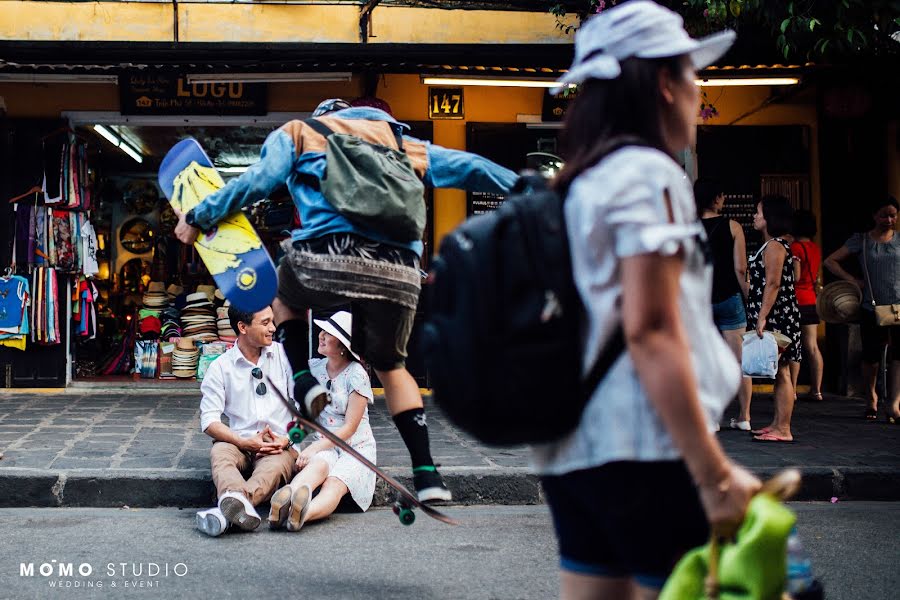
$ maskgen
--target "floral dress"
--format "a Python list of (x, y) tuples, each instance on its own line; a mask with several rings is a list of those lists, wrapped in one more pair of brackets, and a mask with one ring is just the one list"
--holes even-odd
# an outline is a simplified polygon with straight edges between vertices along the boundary
[[(335, 431), (344, 425), (350, 396), (352, 392), (357, 392), (368, 400), (368, 404), (372, 404), (374, 398), (369, 378), (363, 366), (357, 362), (352, 362), (333, 379), (329, 378), (326, 367), (328, 359), (313, 359), (309, 361), (311, 373), (319, 383), (328, 389), (331, 400), (316, 421), (330, 431)], [(315, 454), (314, 460), (323, 459), (330, 465), (329, 477), (334, 477), (342, 481), (348, 487), (351, 497), (364, 512), (370, 506), (374, 495), (376, 475), (354, 458), (337, 448), (331, 448)], [(376, 445), (368, 417), (367, 407), (356, 431), (347, 442), (371, 462), (376, 463)], [(321, 435), (316, 433), (313, 442), (322, 439)]]
[(781, 282), (775, 303), (767, 317), (766, 330), (779, 332), (790, 338), (792, 342), (783, 352), (780, 357), (782, 362), (786, 361), (801, 362), (801, 341), (800, 314), (795, 295), (792, 255), (789, 244), (781, 238), (773, 238), (764, 244), (750, 260), (749, 267), (750, 288), (747, 309), (748, 330), (754, 330), (760, 313), (766, 281), (765, 276), (764, 251), (769, 242), (780, 243), (786, 250), (786, 255), (782, 269)]

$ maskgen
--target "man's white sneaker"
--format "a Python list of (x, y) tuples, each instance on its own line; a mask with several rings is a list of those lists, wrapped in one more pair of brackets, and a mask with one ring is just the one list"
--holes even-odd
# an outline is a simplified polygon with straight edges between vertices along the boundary
[(261, 518), (253, 506), (243, 494), (239, 492), (230, 491), (224, 493), (219, 499), (218, 505), (226, 520), (230, 523), (245, 531), (251, 531), (256, 529), (261, 523)]
[(219, 507), (215, 507), (210, 509), (196, 512), (196, 526), (198, 530), (212, 537), (217, 537), (223, 534), (228, 529), (228, 522)]

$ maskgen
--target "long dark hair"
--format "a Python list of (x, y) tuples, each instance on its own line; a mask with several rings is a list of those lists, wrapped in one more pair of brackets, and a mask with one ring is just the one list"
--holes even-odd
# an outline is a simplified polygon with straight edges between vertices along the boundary
[(625, 145), (644, 145), (669, 153), (665, 146), (660, 118), (661, 96), (659, 91), (658, 76), (661, 69), (668, 69), (677, 81), (685, 73), (681, 56), (656, 59), (627, 58), (621, 62), (621, 73), (617, 78), (609, 80), (590, 79), (580, 86), (578, 94), (567, 111), (564, 128), (560, 137), (564, 166), (554, 181), (554, 188), (565, 191), (577, 176), (600, 161), (604, 156)]

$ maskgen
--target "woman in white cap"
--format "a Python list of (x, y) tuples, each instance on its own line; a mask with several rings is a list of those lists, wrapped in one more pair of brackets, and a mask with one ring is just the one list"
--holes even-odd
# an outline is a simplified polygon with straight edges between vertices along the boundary
[[(319, 434), (315, 434), (310, 444), (299, 453), (296, 464), (300, 471), (289, 484), (276, 492), (272, 497), (269, 524), (272, 529), (285, 527), (290, 531), (298, 531), (305, 522), (322, 519), (333, 513), (342, 497), (349, 492), (352, 498), (364, 512), (372, 502), (375, 486), (375, 474), (352, 457), (343, 452)], [(350, 312), (340, 311), (325, 320), (313, 320), (322, 329), (318, 338), (318, 352), (326, 358), (310, 360), (310, 372), (329, 393), (330, 401), (317, 418), (317, 422), (334, 433), (371, 461), (376, 463), (376, 443), (368, 420), (368, 404), (373, 403), (373, 393), (368, 375), (351, 346), (352, 318)], [(316, 497), (312, 499), (312, 492), (321, 485), (321, 489)]]
[(589, 20), (576, 34), (574, 64), (560, 82), (581, 84), (567, 115), (563, 137), (565, 165), (554, 184), (566, 196), (565, 213), (575, 281), (586, 312), (583, 364), (586, 372), (621, 325), (628, 348), (598, 384), (575, 431), (559, 441), (535, 449), (535, 457), (559, 542), (562, 598), (654, 598), (681, 554), (709, 539), (709, 525), (724, 536), (736, 530), (760, 481), (727, 459), (713, 432), (722, 412), (739, 387), (740, 367), (714, 324), (710, 305), (711, 267), (704, 254), (705, 235), (697, 217), (689, 181), (673, 156), (694, 143), (699, 102), (694, 72), (718, 59), (734, 41), (732, 31), (695, 41), (685, 33), (680, 16), (648, 0), (633, 0), (605, 11)]

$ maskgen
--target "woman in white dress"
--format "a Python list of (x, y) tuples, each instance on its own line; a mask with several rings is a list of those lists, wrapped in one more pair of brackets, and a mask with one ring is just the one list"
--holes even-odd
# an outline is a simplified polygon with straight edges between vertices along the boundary
[[(307, 522), (325, 518), (334, 512), (342, 497), (348, 493), (364, 512), (371, 504), (375, 487), (375, 474), (316, 432), (311, 438), (311, 443), (299, 453), (296, 464), (300, 470), (290, 483), (279, 490), (272, 496), (269, 523), (272, 529), (284, 527), (289, 531), (297, 531)], [(317, 422), (347, 442), (371, 462), (376, 463), (376, 445), (368, 417), (368, 405), (374, 401), (368, 374), (351, 348), (352, 317), (349, 312), (341, 311), (324, 320), (313, 321), (323, 329), (319, 336), (318, 352), (326, 358), (310, 360), (310, 373), (329, 391), (330, 402), (319, 416)], [(320, 486), (320, 492), (313, 499), (312, 492)]]

